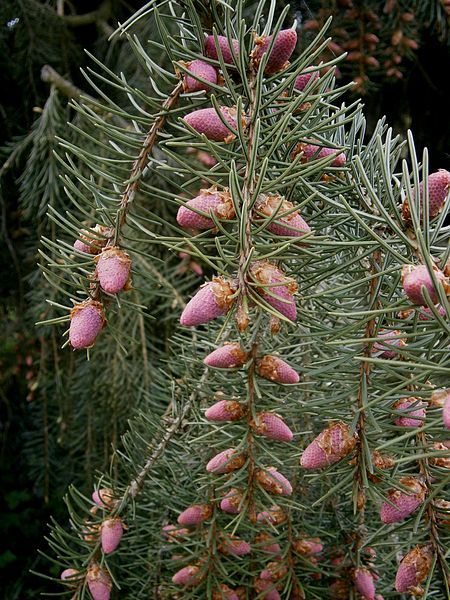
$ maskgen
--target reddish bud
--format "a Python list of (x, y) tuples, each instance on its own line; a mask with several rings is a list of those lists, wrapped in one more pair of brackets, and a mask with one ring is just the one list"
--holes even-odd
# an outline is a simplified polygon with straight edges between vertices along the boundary
[(123, 527), (122, 520), (118, 517), (114, 517), (116, 518), (107, 519), (102, 523), (101, 528), (101, 539), (102, 549), (105, 554), (109, 554), (113, 552), (118, 546), (121, 540), (123, 533)]
[(105, 569), (101, 569), (96, 563), (88, 569), (86, 577), (87, 585), (90, 593), (91, 593), (93, 600), (109, 600), (112, 588), (112, 581), (110, 575)]
[(301, 538), (296, 540), (293, 540), (292, 545), (295, 551), (300, 554), (304, 556), (309, 556), (321, 553), (323, 549), (323, 545), (320, 538)]
[(229, 473), (242, 467), (245, 462), (245, 457), (237, 452), (234, 448), (229, 448), (215, 455), (208, 463), (206, 467), (207, 471), (214, 474), (220, 474)]
[(426, 494), (426, 487), (419, 481), (412, 477), (403, 477), (398, 481), (411, 492), (410, 495), (406, 492), (398, 490), (390, 490), (387, 495), (389, 502), (384, 502), (381, 507), (380, 512), (380, 518), (385, 523), (392, 523), (401, 521), (409, 516), (424, 502)]
[(177, 521), (181, 525), (188, 526), (192, 526), (197, 525), (207, 520), (211, 517), (212, 513), (212, 507), (207, 504), (203, 504), (199, 505), (193, 505), (184, 510), (178, 517)]
[[(430, 274), (426, 265), (405, 265), (402, 271), (402, 281), (404, 292), (412, 303), (418, 305), (426, 305), (426, 301), (422, 291), (422, 285), (426, 288), (432, 303), (437, 304), (439, 300), (438, 294)], [(446, 292), (449, 287), (448, 278), (436, 267), (434, 267), (434, 274), (438, 284), (442, 284)]]
[[(436, 172), (429, 175), (428, 180), (429, 215), (430, 219), (435, 218), (443, 209), (449, 195), (450, 183), (450, 172), (443, 169), (441, 169)], [(409, 199), (405, 198), (402, 205), (402, 213), (403, 217), (407, 222), (411, 221), (411, 216), (410, 212)], [(419, 193), (421, 201), (421, 205), (420, 212), (423, 213), (423, 199), (424, 193), (423, 182), (421, 182), (419, 186)], [(415, 188), (412, 191), (412, 199), (415, 200)]]
[(177, 221), (180, 226), (184, 228), (203, 229), (209, 229), (216, 226), (211, 216), (204, 216), (195, 211), (199, 211), (208, 215), (213, 214), (220, 220), (229, 220), (235, 218), (235, 212), (233, 203), (230, 195), (227, 189), (221, 192), (217, 191), (217, 188), (214, 186), (208, 189), (204, 189), (200, 190), (200, 194), (187, 202), (184, 206), (180, 206), (177, 213)]
[(262, 488), (263, 488), (270, 493), (277, 495), (292, 495), (292, 487), (289, 481), (274, 467), (269, 467), (264, 470), (256, 470), (256, 478)]
[(373, 576), (368, 569), (360, 568), (355, 570), (354, 576), (355, 586), (356, 590), (360, 593), (365, 600), (375, 600), (375, 587), (374, 580)]
[(87, 300), (74, 306), (71, 311), (70, 316), (69, 340), (71, 345), (75, 349), (89, 348), (93, 346), (97, 337), (105, 323), (105, 319), (102, 304), (93, 300)]
[[(230, 47), (228, 40), (226, 36), (218, 36), (218, 45), (222, 54), (223, 59), (225, 63), (229, 64), (233, 64), (233, 55), (237, 56), (239, 52), (239, 43), (237, 39), (232, 39), (232, 50)], [(213, 35), (208, 35), (205, 41), (205, 52), (206, 56), (215, 60), (218, 60), (218, 54)]]
[(200, 77), (210, 83), (217, 84), (218, 77), (216, 69), (208, 63), (200, 59), (196, 59), (188, 63), (182, 63), (188, 70), (190, 74), (183, 73), (183, 91), (189, 93), (203, 90), (207, 91), (210, 90), (211, 86), (198, 80), (196, 77)]
[(339, 150), (332, 148), (322, 147), (312, 144), (306, 144), (302, 142), (297, 144), (292, 153), (290, 158), (294, 159), (298, 154), (303, 153), (301, 160), (302, 164), (313, 160), (317, 160), (332, 155), (336, 155), (331, 164), (332, 167), (343, 167), (346, 163), (346, 156), (344, 152), (339, 153)]
[(231, 514), (237, 514), (241, 512), (243, 504), (243, 493), (233, 487), (220, 502), (220, 508), (225, 512)]
[(195, 326), (206, 323), (228, 312), (231, 307), (233, 301), (230, 297), (235, 291), (231, 284), (231, 282), (220, 277), (216, 277), (210, 282), (204, 284), (189, 302), (184, 309), (180, 318), (180, 324), (186, 326)]
[(249, 543), (234, 536), (229, 536), (222, 539), (218, 546), (219, 551), (226, 555), (241, 556), (245, 556), (251, 552), (251, 547)]
[(181, 569), (172, 577), (172, 581), (174, 584), (183, 586), (187, 587), (192, 586), (197, 584), (200, 580), (199, 571), (200, 573), (200, 567), (196, 565), (190, 565)]
[(309, 226), (300, 215), (297, 211), (293, 211), (294, 206), (291, 202), (286, 200), (281, 196), (277, 194), (261, 194), (258, 198), (256, 205), (256, 211), (267, 217), (271, 217), (274, 213), (278, 216), (267, 226), (267, 230), (276, 235), (287, 237), (301, 237), (310, 232), (311, 230)]
[(311, 442), (303, 452), (300, 460), (300, 464), (303, 468), (310, 469), (322, 468), (334, 464), (349, 454), (354, 448), (356, 444), (357, 436), (355, 432), (351, 437), (349, 426), (341, 421), (330, 423), (324, 431)]
[(294, 89), (301, 91), (303, 91), (310, 82), (310, 81), (314, 81), (319, 78), (319, 74), (317, 70), (313, 72), (300, 74), (295, 80), (294, 87)]
[(416, 398), (412, 397), (397, 401), (393, 406), (394, 409), (404, 415), (395, 419), (394, 423), (399, 426), (404, 427), (420, 427), (423, 425), (426, 414), (426, 405)]
[(266, 355), (256, 361), (256, 372), (262, 377), (271, 381), (283, 384), (294, 384), (299, 382), (299, 375), (290, 365), (278, 357), (269, 355)]
[(74, 568), (69, 568), (62, 571), (60, 575), (60, 579), (66, 583), (71, 584), (71, 587), (77, 586), (77, 585), (83, 577), (82, 573)]
[[(237, 130), (237, 110), (233, 107), (222, 106), (218, 108), (224, 120), (229, 126), (228, 128), (220, 118), (215, 108), (207, 108), (194, 111), (188, 114), (184, 117), (184, 121), (200, 134), (204, 134), (209, 139), (215, 141), (223, 141), (228, 142), (233, 140), (235, 136), (232, 130)], [(246, 120), (243, 116), (243, 124), (246, 125)]]
[(104, 509), (113, 509), (116, 505), (116, 501), (114, 498), (114, 494), (112, 489), (108, 488), (100, 488), (102, 489), (95, 490), (92, 494), (92, 499), (96, 505)]
[(106, 292), (112, 294), (116, 294), (129, 285), (129, 280), (131, 265), (131, 259), (127, 253), (117, 247), (107, 247), (96, 259), (97, 263), (96, 274), (102, 289)]
[(403, 348), (406, 344), (405, 339), (396, 337), (403, 333), (399, 330), (394, 330), (392, 331), (383, 329), (378, 332), (377, 337), (381, 340), (374, 343), (372, 347), (372, 353), (377, 355), (379, 358), (388, 359), (393, 359), (398, 355), (396, 348)]
[[(264, 70), (265, 74), (273, 74), (283, 70), (288, 66), (288, 62), (295, 48), (297, 41), (297, 33), (291, 29), (286, 29), (278, 32)], [(251, 54), (253, 65), (257, 68), (263, 56), (269, 49), (273, 36), (263, 36), (255, 37), (255, 47)]]
[[(266, 261), (258, 261), (252, 265), (250, 270), (253, 278), (259, 283), (263, 285), (258, 291), (265, 301), (281, 314), (285, 316), (288, 320), (295, 321), (297, 312), (295, 301), (292, 296), (297, 290), (297, 286), (293, 279), (287, 277), (274, 265)], [(272, 286), (268, 284), (277, 284)]]
[(270, 509), (258, 513), (257, 518), (257, 522), (268, 524), (275, 526), (279, 525), (286, 521), (287, 516), (285, 512), (277, 505), (273, 505)]
[(417, 546), (406, 555), (401, 562), (396, 575), (395, 586), (396, 591), (400, 593), (412, 593), (416, 595), (420, 583), (427, 579), (432, 565), (434, 552), (431, 545)]
[(221, 422), (224, 421), (236, 421), (242, 419), (246, 412), (245, 406), (234, 400), (220, 400), (205, 411), (205, 418), (211, 421)]
[(255, 419), (250, 422), (250, 426), (256, 434), (266, 437), (273, 440), (290, 442), (293, 438), (293, 434), (289, 427), (284, 423), (283, 419), (274, 413), (267, 412), (263, 412), (256, 415)]
[(216, 368), (226, 368), (224, 369), (240, 367), (247, 361), (247, 354), (241, 347), (239, 343), (226, 343), (225, 345), (218, 348), (205, 357), (203, 362), (208, 366)]

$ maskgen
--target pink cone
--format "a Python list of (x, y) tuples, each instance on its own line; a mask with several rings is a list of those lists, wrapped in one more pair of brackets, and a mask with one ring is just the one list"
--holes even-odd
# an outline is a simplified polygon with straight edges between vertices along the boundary
[(392, 339), (402, 333), (400, 330), (389, 330), (383, 329), (378, 332), (377, 337), (382, 339), (382, 342), (375, 342), (372, 347), (372, 353), (377, 355), (379, 358), (388, 359), (395, 359), (398, 355), (396, 348), (403, 348), (406, 344), (405, 340), (401, 338)]
[(289, 481), (274, 467), (269, 467), (264, 470), (258, 470), (256, 473), (256, 478), (260, 485), (267, 491), (273, 494), (280, 495), (292, 495), (292, 487)]
[(400, 479), (400, 483), (411, 491), (411, 495), (399, 490), (390, 490), (387, 495), (389, 502), (384, 502), (381, 507), (380, 512), (380, 517), (383, 522), (388, 524), (401, 521), (409, 516), (424, 502), (426, 494), (426, 487), (419, 481), (412, 477), (404, 477)]
[[(217, 70), (210, 64), (197, 58), (189, 63), (184, 63), (190, 74), (197, 76), (211, 83), (216, 84), (218, 79)], [(207, 91), (211, 89), (211, 86), (198, 80), (194, 77), (183, 72), (183, 88), (185, 92), (189, 93), (203, 90)]]
[(210, 282), (204, 284), (188, 303), (184, 309), (180, 318), (180, 324), (184, 326), (195, 326), (207, 323), (212, 320), (227, 313), (231, 307), (233, 300), (229, 298), (235, 291), (231, 284), (232, 282), (221, 277), (216, 277)]
[(220, 502), (220, 508), (225, 512), (231, 514), (237, 514), (241, 512), (243, 504), (243, 493), (233, 487)]
[(303, 452), (300, 460), (300, 464), (303, 468), (310, 469), (314, 469), (326, 467), (335, 463), (351, 453), (356, 444), (356, 435), (350, 436), (350, 429), (348, 425), (341, 421), (330, 423), (324, 431), (311, 442)]
[(354, 576), (355, 578), (355, 587), (365, 600), (375, 600), (375, 586), (373, 577), (369, 570), (364, 568), (356, 569)]
[(212, 600), (240, 600), (238, 594), (233, 590), (226, 585), (221, 583), (220, 589), (214, 592), (213, 591)]
[(226, 421), (236, 421), (242, 419), (246, 412), (246, 407), (237, 401), (231, 400), (220, 400), (205, 411), (205, 418), (211, 421), (215, 421), (219, 422)]
[(294, 89), (301, 91), (303, 91), (311, 80), (311, 79), (314, 80), (318, 79), (319, 75), (318, 71), (313, 71), (315, 72), (300, 74), (296, 79), (294, 85)]
[(125, 288), (129, 281), (131, 262), (129, 255), (118, 247), (110, 247), (103, 250), (101, 254), (96, 258), (97, 262), (96, 273), (101, 287), (106, 293), (116, 294)]
[(245, 462), (245, 457), (237, 452), (234, 448), (229, 448), (215, 455), (208, 463), (206, 467), (207, 471), (214, 474), (222, 474), (231, 472), (242, 467)]
[[(297, 286), (293, 279), (287, 277), (274, 265), (266, 261), (258, 261), (251, 266), (251, 273), (254, 279), (265, 287), (259, 289), (258, 291), (265, 301), (281, 314), (285, 316), (288, 320), (295, 321), (297, 316), (296, 305), (293, 295), (297, 290)], [(279, 284), (272, 286), (267, 284)]]
[[(418, 312), (418, 316), (419, 320), (424, 321), (436, 318), (434, 314), (431, 309), (432, 308), (426, 307), (420, 307), (420, 309)], [(439, 315), (443, 317), (446, 317), (446, 312), (444, 308), (440, 305), (436, 305), (435, 307)]]
[[(267, 74), (274, 74), (286, 68), (290, 57), (295, 49), (297, 41), (297, 33), (291, 29), (286, 29), (278, 32), (264, 71)], [(251, 55), (254, 65), (258, 66), (264, 54), (268, 51), (273, 36), (260, 36), (255, 39), (256, 46)]]
[(276, 542), (272, 536), (266, 533), (262, 532), (255, 537), (255, 543), (257, 546), (259, 551), (264, 553), (278, 555), (273, 558), (278, 558), (281, 553), (281, 546)]
[(400, 593), (410, 593), (415, 591), (421, 582), (427, 579), (430, 571), (433, 560), (433, 550), (430, 544), (425, 546), (417, 546), (404, 557), (401, 562), (396, 575), (395, 584), (396, 591)]
[[(428, 176), (429, 217), (431, 219), (437, 216), (442, 210), (448, 197), (450, 186), (450, 172), (440, 168), (437, 172), (433, 173)], [(405, 220), (410, 221), (411, 219), (408, 197), (403, 201), (402, 209), (402, 213)], [(420, 193), (421, 208), (420, 213), (422, 213), (423, 200), (423, 182), (421, 182), (419, 187)], [(413, 188), (412, 193), (412, 197), (415, 198), (415, 191)]]
[(433, 392), (431, 396), (430, 403), (431, 407), (432, 406), (442, 407), (442, 414), (443, 424), (446, 429), (450, 429), (450, 388), (448, 389), (438, 390)]
[[(221, 51), (224, 62), (228, 64), (232, 64), (233, 62), (232, 54), (237, 56), (239, 52), (239, 44), (238, 40), (234, 39), (232, 41), (232, 52), (230, 46), (228, 40), (226, 36), (218, 36), (218, 45)], [(208, 35), (205, 41), (205, 52), (206, 56), (215, 60), (218, 60), (218, 55), (213, 35)]]
[(177, 585), (181, 585), (186, 587), (194, 585), (199, 582), (199, 577), (200, 567), (196, 565), (190, 565), (183, 568), (173, 575), (172, 582)]
[(96, 505), (104, 509), (110, 509), (114, 508), (116, 504), (116, 500), (114, 500), (114, 494), (112, 489), (108, 488), (100, 488), (102, 489), (95, 490), (92, 494), (92, 499)]
[(113, 552), (118, 546), (121, 540), (123, 533), (123, 527), (122, 520), (118, 517), (104, 520), (101, 526), (101, 541), (102, 549), (105, 554), (109, 554)]
[(95, 564), (89, 568), (86, 577), (87, 585), (90, 593), (91, 593), (93, 600), (109, 600), (112, 588), (112, 581), (110, 575), (105, 569), (101, 569), (97, 564)]
[(296, 552), (304, 556), (309, 556), (321, 553), (323, 549), (323, 545), (320, 538), (300, 538), (292, 542), (292, 546)]
[(287, 363), (278, 357), (269, 355), (266, 355), (256, 361), (256, 370), (259, 376), (272, 381), (283, 384), (294, 384), (298, 383), (300, 378), (297, 372)]
[(243, 540), (237, 538), (231, 535), (229, 538), (223, 540), (219, 545), (219, 550), (224, 554), (228, 555), (241, 556), (245, 556), (251, 552), (251, 547), (249, 543)]
[(274, 586), (274, 582), (269, 579), (258, 578), (255, 583), (255, 587), (257, 592), (261, 593), (262, 592), (267, 592), (262, 595), (263, 600), (281, 600), (281, 596)]
[(93, 346), (97, 337), (105, 323), (105, 319), (102, 304), (93, 300), (87, 300), (74, 306), (70, 314), (70, 319), (69, 340), (71, 345), (75, 349), (89, 348)]
[(74, 243), (74, 248), (79, 251), (93, 255), (98, 254), (102, 248), (106, 246), (108, 240), (113, 234), (113, 230), (103, 225), (97, 224), (92, 231), (83, 230), (79, 233), (80, 239), (77, 239)]
[(242, 366), (246, 362), (247, 354), (241, 347), (239, 343), (226, 343), (225, 345), (218, 348), (205, 357), (203, 362), (210, 367), (221, 368), (234, 368)]
[(73, 245), (74, 249), (85, 253), (90, 254), (91, 246), (82, 240), (77, 239), (74, 243)]
[(190, 506), (186, 509), (179, 515), (177, 520), (180, 525), (188, 526), (192, 526), (197, 525), (207, 520), (211, 517), (212, 513), (212, 507), (207, 504), (202, 504), (200, 505), (194, 505)]
[(63, 570), (60, 575), (60, 579), (63, 581), (77, 585), (77, 584), (83, 576), (82, 575), (78, 570), (72, 568), (68, 568), (68, 569)]
[(426, 405), (416, 398), (409, 398), (397, 401), (393, 406), (394, 410), (404, 412), (405, 416), (397, 417), (394, 422), (397, 425), (403, 427), (420, 427), (423, 425), (426, 414)]
[(276, 526), (281, 524), (285, 521), (287, 517), (285, 512), (277, 505), (273, 505), (270, 509), (261, 512), (257, 514), (257, 522)]
[[(256, 206), (257, 211), (267, 217), (271, 217), (276, 212), (276, 218), (267, 226), (267, 230), (276, 235), (288, 237), (301, 237), (310, 232), (311, 230), (309, 226), (300, 215), (297, 211), (292, 211), (294, 206), (291, 202), (286, 200), (281, 196), (277, 194), (261, 194), (258, 198)], [(285, 216), (282, 215), (288, 212)]]
[(256, 415), (255, 419), (251, 421), (250, 425), (256, 434), (266, 437), (272, 440), (290, 442), (293, 438), (293, 434), (289, 427), (284, 423), (283, 419), (274, 413), (267, 412), (263, 412)]
[[(292, 154), (292, 158), (293, 158), (302, 151), (303, 155), (301, 161), (305, 163), (312, 159), (317, 160), (337, 153), (339, 151), (333, 148), (321, 147), (317, 145), (301, 143), (297, 145)], [(337, 154), (331, 163), (331, 167), (343, 167), (346, 163), (346, 156), (344, 152), (339, 153), (341, 154)]]
[(168, 524), (162, 528), (162, 535), (168, 540), (172, 542), (177, 541), (176, 537), (183, 537), (189, 534), (191, 532), (187, 529), (178, 527), (172, 524)]
[(225, 121), (229, 124), (230, 128), (225, 125), (214, 108), (199, 109), (188, 114), (184, 117), (184, 121), (200, 134), (204, 134), (209, 140), (216, 141), (230, 141), (236, 136), (231, 129), (237, 130), (237, 109), (233, 107), (221, 106), (220, 111)]
[[(412, 303), (418, 305), (426, 305), (425, 297), (422, 292), (422, 285), (426, 288), (433, 304), (437, 304), (439, 300), (438, 295), (426, 265), (405, 265), (402, 271), (402, 281), (404, 292)], [(445, 290), (448, 286), (448, 279), (439, 269), (435, 268), (434, 272), (437, 282), (443, 284)]]
[(206, 167), (211, 168), (217, 164), (217, 160), (212, 155), (205, 151), (199, 150), (196, 155), (197, 160)]
[(179, 207), (177, 215), (177, 221), (180, 226), (186, 228), (201, 229), (209, 229), (215, 227), (215, 223), (211, 217), (202, 216), (190, 208), (209, 214), (213, 213), (218, 219), (227, 220), (234, 218), (235, 214), (234, 206), (228, 190), (219, 192), (215, 186), (211, 188), (200, 190), (200, 194), (187, 202), (186, 205)]

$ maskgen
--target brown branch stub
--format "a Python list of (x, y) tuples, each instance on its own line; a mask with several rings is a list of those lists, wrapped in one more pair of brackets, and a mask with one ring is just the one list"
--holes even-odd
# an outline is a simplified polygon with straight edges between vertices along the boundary
[(107, 21), (111, 16), (111, 0), (104, 0), (96, 10), (87, 13), (76, 15), (60, 15), (64, 22), (70, 27), (80, 27), (99, 23), (102, 21)]

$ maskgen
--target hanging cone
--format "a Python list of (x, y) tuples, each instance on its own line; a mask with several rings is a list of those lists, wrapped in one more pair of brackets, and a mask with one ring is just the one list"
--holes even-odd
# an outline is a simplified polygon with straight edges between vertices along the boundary
[[(413, 304), (426, 306), (426, 301), (422, 291), (422, 285), (426, 288), (433, 304), (437, 304), (439, 300), (438, 294), (430, 274), (426, 265), (405, 265), (402, 270), (402, 283), (405, 294)], [(448, 291), (450, 287), (448, 279), (437, 267), (434, 267), (434, 274), (439, 285), (440, 282), (444, 287), (444, 291)]]
[(179, 515), (177, 520), (180, 525), (188, 526), (192, 526), (197, 525), (207, 520), (211, 517), (212, 513), (212, 507), (207, 504), (203, 504), (199, 505), (192, 505), (187, 508)]
[[(267, 195), (262, 193), (258, 198), (255, 207), (257, 212), (269, 217), (276, 213), (276, 219), (271, 222), (267, 227), (267, 231), (279, 236), (292, 237), (301, 237), (310, 232), (311, 230), (309, 226), (300, 215), (297, 211), (292, 211), (294, 205), (278, 194)], [(283, 216), (287, 212), (290, 214)]]
[(309, 83), (311, 80), (315, 80), (319, 78), (319, 74), (317, 71), (313, 71), (315, 72), (300, 74), (296, 79), (294, 85), (294, 89), (298, 90), (299, 91), (303, 91)]
[(289, 427), (284, 423), (283, 419), (274, 413), (267, 412), (263, 412), (256, 415), (255, 419), (250, 422), (250, 426), (256, 434), (261, 435), (270, 439), (278, 441), (290, 442), (293, 438), (293, 434)]
[(431, 396), (430, 403), (431, 406), (437, 406), (442, 408), (442, 414), (443, 424), (446, 429), (450, 429), (450, 388), (448, 389), (434, 391)]
[[(298, 154), (303, 153), (301, 160), (302, 164), (312, 160), (317, 160), (337, 153), (339, 150), (333, 148), (321, 147), (317, 145), (300, 142), (296, 146), (291, 154), (292, 161)], [(346, 163), (346, 156), (344, 152), (337, 154), (331, 163), (331, 167), (343, 167)]]
[[(232, 39), (232, 51), (231, 49), (228, 40), (226, 36), (218, 36), (218, 45), (221, 51), (224, 62), (228, 64), (233, 64), (233, 55), (237, 57), (239, 53), (239, 43), (237, 39)], [(218, 54), (213, 35), (208, 35), (205, 40), (205, 52), (206, 56), (215, 60), (218, 60)]]
[(244, 365), (247, 359), (247, 354), (241, 347), (239, 343), (226, 343), (225, 345), (218, 348), (205, 357), (203, 362), (208, 366), (216, 368), (235, 368)]
[(300, 464), (303, 468), (310, 469), (322, 468), (334, 464), (352, 452), (356, 444), (357, 437), (356, 434), (350, 435), (350, 429), (348, 425), (341, 421), (337, 421), (329, 424), (325, 430), (311, 442), (303, 452), (301, 457)]
[(196, 565), (190, 565), (181, 569), (173, 575), (172, 580), (174, 584), (183, 586), (187, 587), (192, 586), (200, 582), (200, 578), (199, 574), (200, 570), (200, 567)]
[(380, 517), (383, 522), (387, 524), (401, 521), (409, 516), (422, 505), (425, 499), (427, 487), (414, 477), (402, 477), (399, 481), (402, 485), (410, 490), (411, 494), (395, 489), (388, 492), (387, 497), (389, 501), (382, 504), (380, 511)]
[[(258, 261), (252, 265), (250, 270), (255, 281), (263, 285), (258, 291), (265, 301), (281, 314), (285, 316), (288, 320), (296, 321), (296, 304), (293, 295), (297, 290), (297, 285), (292, 278), (287, 277), (274, 265), (267, 261)], [(277, 284), (272, 286), (267, 284)]]
[(277, 505), (273, 505), (270, 509), (258, 513), (257, 518), (257, 522), (268, 524), (275, 526), (279, 525), (285, 522), (287, 518), (286, 513)]
[(217, 84), (218, 78), (217, 70), (210, 64), (200, 59), (197, 59), (187, 63), (183, 61), (182, 63), (188, 70), (190, 74), (183, 73), (182, 77), (183, 83), (183, 88), (184, 92), (189, 93), (200, 91), (210, 91), (211, 86), (198, 80), (195, 76), (200, 77), (210, 83)]
[(394, 423), (399, 426), (404, 427), (419, 427), (423, 426), (426, 414), (426, 406), (419, 398), (410, 397), (410, 398), (399, 400), (392, 406), (396, 411), (403, 412), (405, 416), (400, 416), (395, 419)]
[[(297, 39), (297, 33), (291, 29), (286, 29), (278, 32), (264, 70), (264, 74), (273, 74), (283, 70), (289, 65), (288, 61), (296, 47)], [(267, 36), (263, 35), (255, 38), (255, 47), (251, 54), (252, 62), (255, 68), (257, 68), (263, 56), (269, 49), (273, 36)]]
[(100, 488), (102, 489), (95, 490), (92, 494), (92, 499), (96, 505), (101, 508), (110, 510), (116, 506), (117, 502), (114, 498), (114, 491), (110, 488)]
[(104, 326), (106, 321), (104, 315), (102, 303), (92, 300), (87, 300), (74, 306), (70, 313), (70, 320), (69, 339), (70, 343), (74, 349), (78, 349), (89, 348), (93, 346), (98, 335)]
[(108, 519), (102, 522), (101, 529), (101, 541), (102, 549), (105, 554), (109, 554), (113, 552), (118, 547), (120, 542), (123, 535), (123, 526), (122, 521), (119, 516), (114, 518)]
[(231, 535), (227, 537), (222, 539), (218, 546), (219, 551), (226, 555), (241, 556), (245, 556), (251, 552), (251, 547), (249, 543), (236, 537)]
[[(219, 115), (214, 108), (199, 109), (188, 114), (184, 117), (184, 121), (200, 134), (204, 134), (209, 140), (215, 141), (230, 142), (236, 137), (232, 130), (237, 130), (237, 111), (235, 107), (220, 106), (219, 110), (225, 122), (230, 126), (228, 127), (224, 124)], [(242, 124), (245, 129), (247, 123), (247, 119), (244, 115), (242, 118)]]
[(232, 282), (221, 277), (215, 277), (212, 281), (207, 283), (200, 287), (199, 291), (193, 296), (184, 309), (180, 318), (180, 324), (186, 326), (195, 326), (207, 323), (212, 320), (227, 313), (231, 307), (234, 299), (230, 298), (236, 291), (232, 286)]
[(212, 213), (220, 220), (232, 220), (235, 216), (235, 211), (232, 199), (228, 190), (219, 191), (215, 185), (207, 189), (201, 189), (199, 195), (187, 201), (185, 205), (179, 207), (176, 218), (179, 225), (184, 228), (189, 228), (203, 230), (215, 227), (215, 223), (211, 217), (198, 214), (196, 210), (200, 211), (209, 215)]
[(242, 419), (246, 413), (246, 407), (237, 401), (233, 400), (220, 400), (205, 411), (205, 418), (211, 421), (215, 421), (219, 422), (226, 421), (236, 421)]
[(375, 587), (374, 580), (373, 576), (368, 569), (360, 568), (356, 569), (354, 575), (355, 587), (365, 600), (375, 600)]
[(395, 584), (396, 591), (400, 593), (410, 593), (418, 595), (420, 583), (427, 579), (432, 565), (434, 553), (431, 545), (417, 546), (406, 555), (401, 562), (396, 575)]
[(245, 462), (245, 457), (237, 452), (234, 448), (229, 448), (215, 455), (208, 463), (206, 467), (207, 471), (214, 474), (222, 474), (231, 472), (242, 467)]
[(392, 331), (383, 329), (378, 332), (377, 337), (382, 339), (382, 341), (374, 343), (372, 347), (372, 353), (383, 359), (393, 359), (399, 356), (398, 355), (397, 348), (403, 348), (406, 344), (406, 340), (401, 338), (393, 339), (396, 336), (403, 334), (400, 330), (394, 330)]
[[(438, 171), (429, 175), (428, 178), (429, 218), (432, 219), (436, 217), (442, 210), (448, 198), (450, 186), (450, 172), (440, 168)], [(411, 218), (409, 203), (408, 197), (407, 199), (406, 197), (402, 205), (402, 214), (405, 221), (410, 222)], [(424, 199), (423, 182), (421, 182), (419, 187), (420, 191), (420, 201), (421, 203), (420, 214), (423, 214), (423, 205)], [(416, 190), (412, 189), (412, 197), (414, 200)]]
[(112, 294), (116, 294), (129, 286), (130, 277), (131, 261), (129, 255), (118, 247), (108, 247), (103, 250), (100, 255), (96, 257), (97, 264), (96, 271), (96, 275), (99, 281), (101, 288), (106, 292)]
[(261, 487), (270, 493), (278, 495), (292, 495), (292, 487), (289, 481), (280, 473), (279, 473), (275, 467), (269, 467), (264, 470), (256, 470), (256, 478)]
[(256, 361), (256, 371), (258, 375), (266, 379), (283, 384), (294, 384), (298, 383), (300, 378), (297, 372), (287, 363), (277, 356), (266, 355)]
[(112, 581), (110, 575), (105, 569), (101, 569), (96, 563), (88, 569), (86, 577), (87, 585), (90, 593), (91, 593), (93, 600), (109, 600), (112, 588)]
[(241, 512), (243, 504), (243, 493), (235, 488), (232, 488), (220, 502), (220, 508), (225, 512), (231, 514), (237, 514)]
[(292, 545), (293, 549), (298, 553), (304, 556), (309, 556), (321, 553), (323, 549), (323, 545), (320, 538), (300, 538), (296, 540), (293, 540)]

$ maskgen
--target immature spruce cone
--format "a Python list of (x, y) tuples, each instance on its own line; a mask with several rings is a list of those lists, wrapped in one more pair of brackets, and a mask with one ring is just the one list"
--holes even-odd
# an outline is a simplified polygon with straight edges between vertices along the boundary
[[(428, 178), (429, 215), (430, 219), (436, 217), (442, 210), (448, 197), (450, 186), (450, 172), (443, 169), (441, 169), (436, 172), (429, 175)], [(409, 201), (406, 197), (402, 206), (402, 215), (406, 222), (411, 220)], [(423, 207), (423, 182), (421, 182), (419, 188), (420, 190), (421, 204)], [(412, 197), (414, 200), (416, 190), (412, 189)]]
[(410, 490), (410, 493), (395, 489), (389, 491), (387, 495), (389, 502), (384, 502), (381, 507), (380, 512), (380, 517), (383, 523), (390, 523), (399, 522), (405, 519), (413, 513), (425, 501), (426, 491), (426, 486), (414, 477), (404, 477), (399, 480), (402, 485)]
[(71, 311), (70, 316), (69, 340), (71, 345), (75, 349), (89, 348), (93, 346), (97, 337), (105, 323), (105, 319), (102, 304), (93, 300), (87, 300), (74, 306)]
[(86, 577), (87, 585), (90, 593), (91, 593), (93, 600), (109, 600), (112, 587), (112, 581), (109, 572), (94, 563), (88, 570)]
[(110, 519), (106, 519), (101, 526), (101, 541), (102, 549), (105, 554), (109, 554), (113, 552), (118, 546), (120, 542), (123, 535), (123, 526), (122, 521), (119, 517), (115, 517)]
[[(278, 32), (267, 62), (264, 71), (267, 74), (274, 74), (284, 69), (288, 66), (288, 62), (295, 48), (297, 41), (297, 35), (295, 31), (291, 29), (286, 29)], [(265, 36), (255, 37), (255, 42), (256, 46), (251, 54), (253, 64), (257, 67), (263, 56), (268, 50), (273, 36)]]
[[(405, 293), (413, 304), (426, 306), (426, 300), (422, 292), (422, 285), (426, 288), (433, 304), (437, 304), (439, 300), (438, 294), (430, 274), (426, 265), (404, 265), (402, 272), (402, 282)], [(448, 278), (436, 267), (433, 268), (438, 285), (442, 284), (446, 292), (449, 288)]]
[(417, 546), (406, 555), (401, 562), (396, 575), (395, 588), (398, 592), (415, 594), (420, 591), (419, 584), (427, 578), (430, 571), (433, 560), (433, 550), (431, 545)]
[(235, 342), (236, 343), (226, 343), (225, 345), (218, 348), (205, 357), (203, 362), (208, 366), (218, 368), (234, 368), (242, 366), (246, 361), (247, 357), (247, 353), (241, 348), (240, 344)]
[[(218, 36), (218, 45), (221, 51), (224, 62), (228, 64), (233, 64), (233, 53), (236, 57), (239, 52), (239, 41), (235, 39), (232, 39), (232, 50), (230, 47), (228, 40), (226, 36)], [(205, 52), (206, 56), (215, 60), (218, 60), (218, 54), (213, 35), (208, 35), (205, 41)]]
[(355, 447), (357, 438), (356, 434), (350, 435), (350, 429), (348, 425), (341, 421), (330, 423), (324, 431), (311, 442), (303, 452), (301, 457), (300, 464), (303, 468), (310, 469), (322, 468), (334, 464), (349, 454)]
[(180, 324), (186, 326), (195, 326), (207, 323), (228, 312), (231, 307), (233, 301), (230, 297), (235, 291), (231, 281), (220, 277), (215, 277), (212, 281), (207, 283), (200, 287), (199, 291), (193, 296), (184, 309), (180, 318)]
[(190, 74), (183, 73), (183, 88), (185, 92), (189, 93), (203, 90), (207, 91), (211, 89), (211, 86), (198, 80), (191, 75), (197, 76), (213, 84), (217, 84), (218, 77), (217, 70), (212, 65), (200, 59), (196, 59), (188, 63), (184, 63), (184, 65), (188, 70)]
[(106, 292), (112, 294), (116, 294), (125, 288), (129, 283), (131, 264), (131, 259), (127, 253), (117, 247), (108, 247), (103, 250), (100, 255), (96, 257), (97, 265), (96, 272), (101, 288)]
[(234, 206), (230, 195), (227, 189), (220, 191), (214, 186), (208, 189), (201, 189), (199, 195), (191, 199), (183, 206), (178, 209), (177, 217), (177, 221), (180, 226), (185, 228), (200, 229), (210, 229), (216, 226), (211, 216), (203, 216), (190, 209), (196, 209), (209, 215), (212, 213), (220, 220), (229, 220), (235, 217), (235, 213)]

